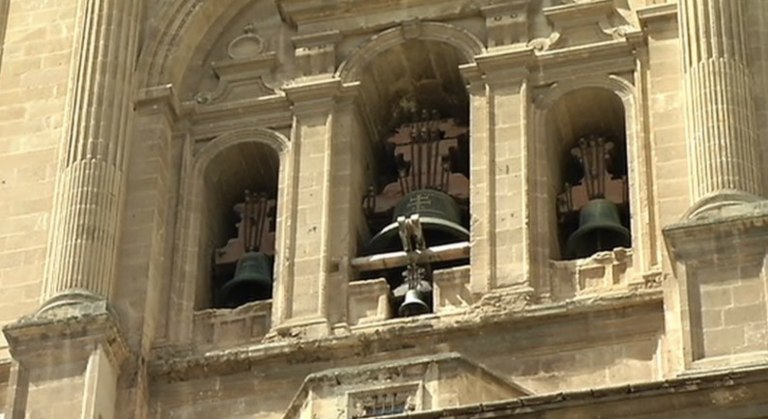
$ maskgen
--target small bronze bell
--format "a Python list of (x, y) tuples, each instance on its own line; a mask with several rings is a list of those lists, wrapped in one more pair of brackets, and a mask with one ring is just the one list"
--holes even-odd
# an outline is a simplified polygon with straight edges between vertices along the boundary
[(451, 196), (441, 191), (430, 189), (420, 189), (407, 194), (396, 205), (393, 212), (393, 222), (388, 225), (369, 241), (366, 254), (373, 254), (397, 251), (403, 249), (398, 234), (398, 227), (397, 218), (401, 216), (408, 217), (413, 214), (419, 214), (427, 247), (469, 240), (469, 231), (461, 225), (461, 213), (457, 203)]
[(430, 304), (427, 302), (427, 298), (431, 298), (433, 289), (430, 283), (424, 280), (418, 280), (414, 283), (409, 284), (406, 279), (406, 282), (402, 284), (392, 292), (396, 302), (402, 298), (402, 302), (398, 310), (399, 317), (407, 317), (425, 314), (431, 312)]
[(571, 258), (584, 258), (601, 251), (609, 251), (619, 247), (630, 247), (631, 239), (629, 230), (621, 224), (618, 206), (614, 203), (605, 199), (591, 199), (579, 212), (579, 228), (568, 238), (566, 246), (566, 257)]
[(223, 306), (229, 308), (237, 307), (246, 303), (254, 301), (272, 299), (272, 279), (270, 258), (265, 254), (258, 252), (250, 251), (245, 254), (237, 263), (234, 277), (223, 286), (221, 290), (221, 301)]
[(425, 314), (430, 312), (429, 305), (425, 302), (424, 302), (422, 293), (415, 289), (409, 289), (405, 295), (404, 300), (399, 309), (398, 312), (401, 317), (407, 317)]

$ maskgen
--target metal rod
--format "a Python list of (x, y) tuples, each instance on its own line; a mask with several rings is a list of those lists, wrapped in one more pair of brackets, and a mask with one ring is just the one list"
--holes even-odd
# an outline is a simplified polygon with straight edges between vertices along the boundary
[(426, 248), (423, 252), (413, 252), (409, 253), (404, 251), (393, 252), (355, 258), (351, 260), (351, 266), (361, 272), (367, 271), (392, 268), (406, 266), (410, 263), (414, 263), (414, 255), (418, 255), (416, 262), (436, 262), (449, 261), (468, 258), (470, 253), (470, 245), (468, 241), (455, 243)]

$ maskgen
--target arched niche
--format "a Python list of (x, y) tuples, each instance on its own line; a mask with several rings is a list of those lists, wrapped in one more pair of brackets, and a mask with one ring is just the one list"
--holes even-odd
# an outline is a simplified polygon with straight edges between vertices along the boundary
[[(548, 98), (547, 110), (540, 122), (545, 128), (544, 140), (546, 157), (547, 200), (546, 213), (550, 260), (571, 259), (590, 256), (594, 252), (588, 251), (582, 254), (574, 250), (574, 245), (568, 246), (569, 239), (582, 227), (580, 216), (585, 206), (594, 199), (603, 199), (616, 204), (618, 221), (626, 230), (626, 244), (631, 243), (631, 230), (628, 152), (628, 110), (622, 97), (606, 86), (584, 85), (560, 91)], [(587, 179), (585, 169), (591, 165), (584, 160), (592, 161), (593, 173), (598, 179), (592, 184)]]
[(245, 194), (250, 193), (263, 199), (264, 211), (260, 226), (253, 226), (253, 230), (259, 230), (258, 250), (270, 258), (270, 264), (274, 266), (276, 222), (276, 211), (279, 167), (279, 154), (270, 145), (254, 141), (238, 143), (222, 150), (207, 163), (203, 176), (202, 195), (202, 230), (200, 240), (201, 261), (209, 261), (213, 266), (201, 267), (200, 273), (211, 272), (206, 281), (206, 275), (200, 275), (196, 289), (195, 310), (213, 307), (225, 307), (229, 304), (221, 299), (220, 291), (235, 274), (235, 258), (245, 253), (242, 234), (237, 227), (243, 222), (239, 213), (244, 210)]
[[(471, 61), (470, 55), (453, 44), (440, 40), (416, 38), (407, 39), (400, 36), (398, 42), (385, 42), (386, 49), (378, 45), (374, 55), (364, 48), (366, 60), (350, 59), (353, 63), (342, 66), (341, 76), (354, 74), (359, 84), (356, 100), (357, 120), (360, 126), (358, 147), (352, 159), (360, 165), (359, 172), (366, 174), (356, 179), (353, 188), (361, 198), (358, 231), (358, 256), (378, 254), (401, 250), (395, 242), (379, 246), (372, 243), (385, 229), (392, 226), (396, 206), (410, 191), (431, 189), (441, 190), (457, 207), (456, 225), (467, 234), (450, 235), (443, 240), (468, 241), (469, 219), (469, 96), (459, 70), (460, 66)], [(418, 130), (427, 127), (440, 137), (430, 158), (416, 156), (420, 151), (407, 151), (410, 135)], [(391, 291), (402, 285), (403, 266), (381, 270), (357, 272), (361, 279), (387, 277)], [(467, 263), (464, 259), (460, 261), (453, 260), (431, 265), (435, 269)], [(404, 176), (402, 169), (403, 161), (409, 165), (409, 174)], [(416, 171), (424, 175), (414, 184)], [(429, 236), (426, 245), (431, 246)], [(445, 244), (442, 240), (435, 244)]]
[[(188, 319), (194, 311), (216, 306), (215, 295), (216, 287), (222, 285), (212, 283), (214, 259), (216, 250), (225, 247), (231, 239), (237, 236), (236, 225), (240, 218), (234, 210), (235, 205), (243, 201), (245, 191), (264, 194), (277, 204), (271, 228), (275, 237), (270, 246), (263, 250), (271, 256), (275, 254), (277, 236), (281, 231), (280, 222), (277, 218), (280, 203), (281, 183), (284, 178), (282, 162), (288, 142), (284, 136), (274, 131), (263, 129), (245, 129), (227, 133), (212, 140), (194, 153), (193, 162), (182, 183), (182, 200), (179, 213), (181, 224), (178, 229), (179, 233), (172, 282), (179, 298), (172, 300), (171, 325), (176, 320)], [(275, 269), (272, 276), (277, 279), (279, 272)]]

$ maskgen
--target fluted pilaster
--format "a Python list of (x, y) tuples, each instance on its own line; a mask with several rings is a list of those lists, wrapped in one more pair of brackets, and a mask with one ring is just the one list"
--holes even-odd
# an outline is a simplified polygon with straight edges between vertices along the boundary
[(79, 0), (75, 31), (71, 72), (72, 77), (65, 120), (54, 211), (55, 222), (51, 239), (43, 300), (67, 301), (67, 295), (93, 295), (108, 299), (115, 274), (121, 203), (124, 193), (124, 177), (127, 131), (140, 9), (140, 0)]
[[(759, 150), (756, 136), (755, 111), (750, 91), (751, 84), (747, 66), (743, 25), (742, 2), (735, 0), (680, 0), (679, 9), (686, 89), (687, 125), (689, 140), (689, 155), (691, 159), (691, 186), (695, 202), (694, 209), (702, 210), (709, 202), (722, 204), (726, 201), (735, 201), (759, 194), (762, 188), (759, 167)], [(725, 200), (711, 198), (718, 195), (726, 196)]]

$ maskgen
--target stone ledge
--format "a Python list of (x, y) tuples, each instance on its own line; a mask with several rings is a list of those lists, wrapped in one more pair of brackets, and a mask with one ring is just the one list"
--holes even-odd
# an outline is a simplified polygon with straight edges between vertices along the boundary
[[(673, 379), (545, 395), (524, 397), (498, 402), (472, 405), (435, 411), (412, 413), (388, 416), (392, 419), (409, 418), (429, 419), (438, 418), (516, 417), (520, 415), (524, 417), (537, 417), (547, 411), (546, 418), (597, 417), (615, 417), (617, 411), (636, 413), (631, 416), (643, 417), (654, 412), (661, 414), (680, 409), (682, 404), (681, 399), (687, 396), (694, 397), (698, 392), (710, 402), (706, 404), (692, 402), (692, 404), (710, 411), (718, 406), (712, 405), (711, 393), (718, 392), (721, 397), (727, 394), (729, 388), (739, 391), (739, 386), (761, 386), (763, 390), (768, 387), (768, 367), (762, 366), (758, 368), (746, 369), (735, 369), (724, 372), (682, 377)], [(743, 391), (738, 394), (748, 394), (748, 397), (734, 398), (722, 404), (745, 404), (761, 400), (765, 403), (765, 392), (753, 391), (745, 393)], [(652, 400), (660, 401), (662, 396), (673, 395), (678, 396), (671, 399), (672, 406), (659, 402), (653, 404)], [(620, 403), (622, 407), (619, 411), (613, 403)], [(588, 417), (580, 413), (589, 413)]]
[(659, 304), (662, 300), (662, 289), (648, 289), (593, 297), (553, 304), (530, 305), (519, 300), (521, 295), (506, 296), (502, 293), (487, 295), (473, 307), (461, 312), (445, 316), (435, 315), (398, 319), (380, 323), (375, 329), (355, 331), (351, 334), (317, 339), (307, 339), (300, 337), (289, 337), (263, 344), (226, 350), (196, 353), (188, 348), (174, 349), (170, 347), (156, 350), (148, 364), (151, 377), (163, 377), (170, 381), (183, 381), (213, 374), (230, 374), (245, 371), (264, 361), (282, 358), (290, 363), (319, 361), (358, 354), (400, 349), (412, 344), (409, 340), (415, 339), (421, 342), (430, 337), (476, 331), (480, 327), (489, 327), (600, 312), (651, 304)]
[[(9, 343), (10, 352), (13, 358), (25, 364), (34, 365), (55, 362), (63, 362), (86, 359), (96, 347), (102, 346), (113, 365), (119, 366), (128, 358), (129, 350), (123, 335), (119, 328), (119, 322), (116, 315), (106, 300), (98, 299), (90, 301), (81, 301), (77, 303), (44, 306), (42, 310), (21, 318), (14, 323), (7, 325), (2, 329)], [(66, 344), (67, 350), (61, 350)]]
[(746, 251), (764, 253), (763, 247), (750, 245), (764, 243), (768, 235), (768, 201), (758, 201), (741, 205), (723, 206), (699, 218), (686, 219), (664, 227), (662, 231), (667, 243), (670, 255), (675, 263), (683, 260), (708, 258), (708, 251), (716, 247), (721, 252), (721, 256), (736, 254)]
[(768, 200), (762, 200), (760, 201), (738, 205), (723, 206), (714, 211), (709, 212), (704, 216), (697, 218), (685, 219), (673, 224), (666, 226), (664, 229), (665, 234), (673, 234), (683, 230), (695, 230), (700, 231), (709, 230), (713, 228), (720, 230), (729, 230), (735, 227), (764, 226), (768, 224)]

